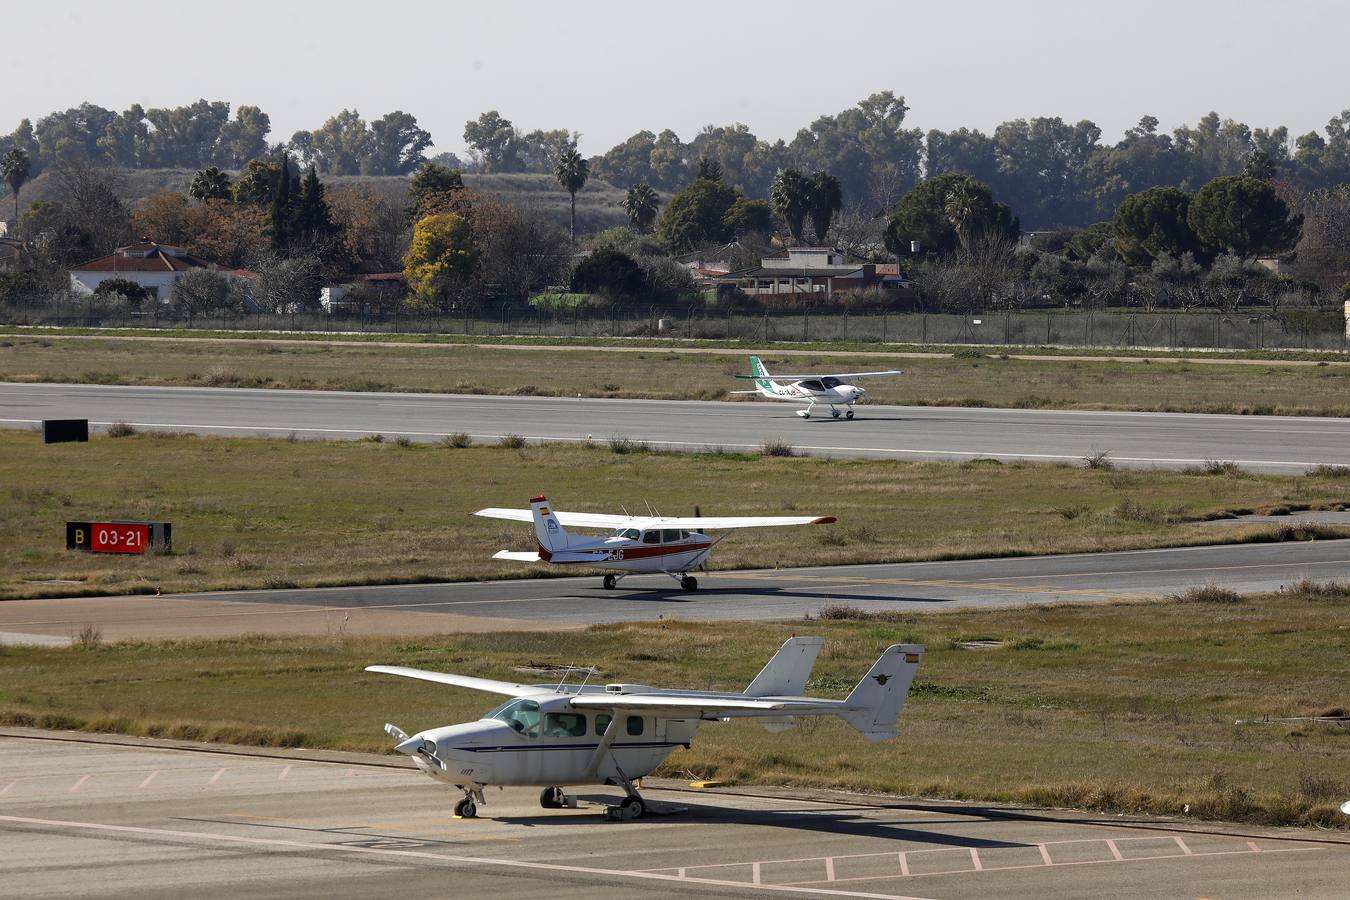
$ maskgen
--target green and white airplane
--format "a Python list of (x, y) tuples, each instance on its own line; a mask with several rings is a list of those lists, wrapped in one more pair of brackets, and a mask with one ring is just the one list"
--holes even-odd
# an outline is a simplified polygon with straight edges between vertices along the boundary
[(808, 420), (816, 403), (829, 406), (832, 417), (839, 418), (841, 413), (838, 407), (845, 407), (844, 417), (848, 419), (855, 418), (854, 405), (868, 396), (866, 390), (847, 381), (857, 378), (902, 375), (903, 370), (891, 370), (820, 375), (783, 375), (771, 376), (758, 356), (750, 356), (752, 375), (736, 375), (737, 378), (755, 380), (756, 390), (730, 392), (736, 394), (753, 394), (772, 399), (807, 404), (807, 408), (795, 414)]

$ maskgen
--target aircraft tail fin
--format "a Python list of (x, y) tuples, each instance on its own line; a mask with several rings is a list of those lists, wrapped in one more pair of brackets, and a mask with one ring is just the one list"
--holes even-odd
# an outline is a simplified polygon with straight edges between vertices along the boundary
[(752, 355), (750, 361), (752, 374), (755, 378), (755, 384), (761, 394), (775, 396), (774, 384), (765, 366), (759, 357)]
[(779, 697), (802, 696), (823, 642), (821, 637), (801, 637), (793, 636), (787, 640), (744, 691), (745, 695), (752, 697), (774, 696)]
[(539, 557), (544, 561), (548, 561), (553, 552), (564, 550), (573, 543), (573, 538), (563, 527), (552, 510), (552, 505), (545, 496), (541, 495), (530, 500), (536, 539), (539, 546)]
[(845, 702), (846, 708), (838, 714), (871, 741), (878, 741), (894, 737), (899, 733), (897, 721), (907, 697), (925, 648), (917, 644), (898, 644), (888, 647), (849, 695)]

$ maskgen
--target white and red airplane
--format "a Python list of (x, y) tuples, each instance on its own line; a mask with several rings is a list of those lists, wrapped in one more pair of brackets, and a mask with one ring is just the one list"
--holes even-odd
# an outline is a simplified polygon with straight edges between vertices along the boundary
[[(834, 516), (744, 517), (668, 517), (564, 512), (555, 510), (543, 495), (532, 499), (530, 509), (488, 508), (475, 511), (474, 516), (534, 523), (537, 552), (499, 551), (492, 558), (529, 563), (540, 562), (615, 570), (603, 576), (603, 587), (611, 590), (624, 575), (638, 573), (664, 573), (676, 579), (685, 591), (696, 591), (699, 581), (688, 572), (704, 567), (712, 548), (723, 538), (711, 539), (704, 531), (799, 525), (824, 525), (836, 522)], [(611, 530), (611, 535), (599, 539), (570, 534), (565, 527)]]
[(733, 394), (752, 394), (771, 399), (807, 404), (807, 408), (795, 414), (808, 420), (816, 403), (827, 405), (833, 418), (840, 418), (839, 406), (845, 407), (844, 417), (851, 420), (855, 416), (854, 405), (866, 398), (867, 392), (864, 388), (848, 383), (848, 379), (901, 375), (903, 370), (894, 370), (816, 375), (771, 375), (758, 356), (750, 356), (752, 375), (736, 375), (735, 378), (755, 380), (756, 390), (729, 392)]

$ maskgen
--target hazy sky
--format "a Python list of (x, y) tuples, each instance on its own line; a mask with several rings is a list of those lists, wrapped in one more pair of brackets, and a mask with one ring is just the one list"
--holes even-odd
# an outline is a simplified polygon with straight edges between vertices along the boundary
[(463, 122), (493, 108), (523, 129), (566, 127), (581, 132), (583, 153), (600, 153), (640, 129), (673, 128), (687, 141), (704, 125), (744, 122), (762, 139), (788, 138), (820, 114), (838, 112), (873, 92), (888, 89), (907, 98), (910, 126), (948, 129), (964, 125), (988, 131), (1005, 119), (1043, 115), (1095, 120), (1111, 143), (1144, 114), (1155, 115), (1166, 130), (1213, 110), (1255, 126), (1288, 125), (1292, 136), (1321, 127), (1350, 103), (1350, 3), (1333, 0), (1070, 0), (779, 2), (723, 0), (438, 3), (240, 1), (224, 4), (67, 0), (6, 5), (0, 54), (0, 130), (86, 100), (108, 107), (180, 105), (201, 98), (260, 105), (273, 119), (273, 142), (317, 126), (338, 109), (356, 107), (368, 120), (396, 108), (414, 113), (443, 150), (463, 151)]

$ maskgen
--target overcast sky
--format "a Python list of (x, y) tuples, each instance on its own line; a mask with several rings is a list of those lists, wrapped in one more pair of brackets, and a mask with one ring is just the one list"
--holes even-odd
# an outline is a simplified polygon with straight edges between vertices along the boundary
[(59, 3), (6, 3), (0, 69), (0, 130), (86, 100), (120, 111), (131, 103), (169, 107), (202, 98), (261, 106), (272, 118), (274, 142), (319, 125), (339, 108), (357, 108), (368, 120), (398, 108), (415, 115), (441, 148), (461, 153), (464, 121), (494, 108), (523, 130), (564, 127), (581, 132), (583, 153), (598, 154), (640, 129), (673, 128), (687, 141), (705, 124), (746, 123), (761, 139), (789, 138), (818, 115), (838, 112), (873, 92), (888, 89), (907, 98), (909, 127), (991, 129), (1006, 119), (1039, 116), (1095, 120), (1111, 143), (1144, 114), (1156, 115), (1167, 130), (1212, 111), (1258, 126), (1288, 125), (1292, 136), (1320, 127), (1350, 104), (1350, 3), (1333, 0), (1020, 0), (810, 2), (727, 0), (426, 3), (287, 0), (239, 0), (226, 4), (66, 0)]

